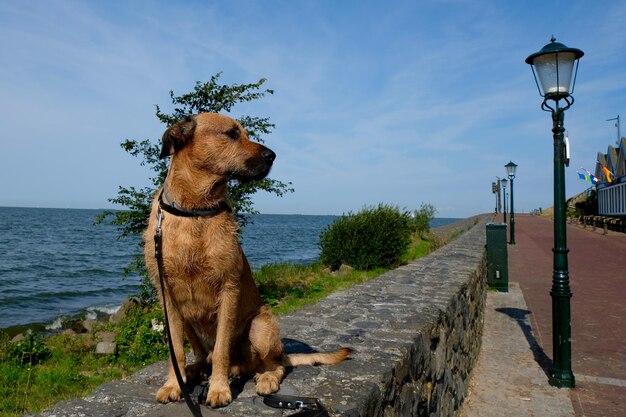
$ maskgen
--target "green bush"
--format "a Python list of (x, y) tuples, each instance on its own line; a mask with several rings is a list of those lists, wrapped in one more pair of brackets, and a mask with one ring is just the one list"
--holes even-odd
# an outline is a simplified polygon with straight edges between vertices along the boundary
[(146, 311), (139, 305), (130, 309), (126, 315), (120, 326), (120, 331), (116, 338), (120, 359), (127, 363), (135, 365), (143, 365), (167, 358), (169, 352), (165, 335), (159, 331), (152, 329), (151, 321), (154, 319), (158, 322), (163, 322), (164, 318), (163, 314), (160, 308), (154, 307)]
[(425, 236), (430, 230), (430, 224), (434, 217), (437, 211), (435, 207), (429, 204), (422, 204), (419, 210), (414, 211), (413, 216), (413, 231), (417, 233), (421, 236)]
[(27, 332), (25, 339), (10, 344), (8, 350), (8, 359), (24, 365), (34, 365), (46, 360), (50, 357), (51, 353), (41, 336), (32, 332)]
[(386, 268), (397, 265), (410, 244), (412, 232), (414, 228), (409, 212), (403, 212), (397, 207), (381, 204), (376, 207), (367, 207), (356, 214), (349, 213), (342, 216), (321, 232), (319, 245), (321, 249), (320, 258), (321, 263), (337, 270), (341, 264), (346, 264), (360, 270), (368, 270), (376, 268)]

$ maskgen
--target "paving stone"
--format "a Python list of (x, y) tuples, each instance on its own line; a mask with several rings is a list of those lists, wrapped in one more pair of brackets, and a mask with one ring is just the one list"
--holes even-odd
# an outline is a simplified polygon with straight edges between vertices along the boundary
[(528, 311), (518, 283), (509, 282), (509, 293), (489, 292), (487, 296), (482, 349), (469, 386), (469, 395), (461, 413), (461, 417), (544, 416), (557, 416), (562, 417), (575, 416), (568, 390), (551, 387), (545, 373), (536, 361), (524, 333), (522, 325), (530, 326), (528, 319)]

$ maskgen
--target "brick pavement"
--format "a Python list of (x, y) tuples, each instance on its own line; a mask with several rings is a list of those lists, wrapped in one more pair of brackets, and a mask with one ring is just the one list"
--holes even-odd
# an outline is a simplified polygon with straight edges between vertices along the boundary
[[(594, 231), (575, 225), (567, 225), (570, 283), (573, 294), (571, 302), (572, 320), (572, 367), (576, 381), (576, 388), (568, 390), (577, 416), (608, 416), (615, 417), (626, 416), (626, 234), (611, 232), (604, 236), (601, 230)], [(548, 218), (518, 215), (516, 219), (516, 245), (509, 245), (509, 280), (520, 284), (530, 315), (532, 330), (538, 344), (534, 357), (548, 373), (552, 356), (551, 301), (553, 232), (552, 221)]]

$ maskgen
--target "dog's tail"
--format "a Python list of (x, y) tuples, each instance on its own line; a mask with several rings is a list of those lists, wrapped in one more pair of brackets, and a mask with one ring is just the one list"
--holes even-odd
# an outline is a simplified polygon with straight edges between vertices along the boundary
[(344, 347), (334, 352), (322, 352), (302, 354), (303, 353), (296, 353), (283, 356), (282, 366), (291, 367), (305, 365), (313, 366), (318, 365), (330, 365), (338, 363), (344, 360), (352, 351), (352, 349)]

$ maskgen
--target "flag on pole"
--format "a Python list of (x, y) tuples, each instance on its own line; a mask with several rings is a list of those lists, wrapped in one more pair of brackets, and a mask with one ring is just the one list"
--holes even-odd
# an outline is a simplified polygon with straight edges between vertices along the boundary
[(602, 165), (602, 168), (606, 177), (607, 181), (610, 183), (612, 183), (612, 174), (610, 170), (605, 166)]
[(581, 167), (581, 170), (585, 172), (582, 175), (579, 171), (578, 173), (580, 178), (586, 181), (590, 182), (594, 185), (596, 185), (598, 181), (598, 179), (592, 174), (587, 170), (585, 168)]

